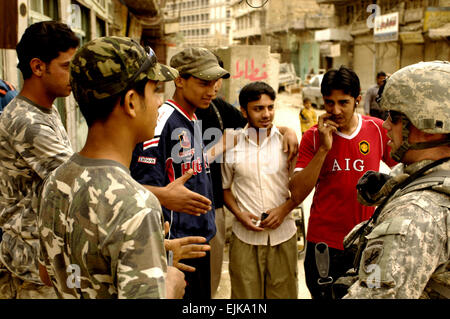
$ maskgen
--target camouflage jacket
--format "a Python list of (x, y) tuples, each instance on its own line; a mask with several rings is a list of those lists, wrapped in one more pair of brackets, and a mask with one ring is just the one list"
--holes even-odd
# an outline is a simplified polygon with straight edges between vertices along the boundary
[(129, 170), (117, 162), (110, 160), (89, 159), (75, 153), (69, 161), (57, 168), (44, 183), (38, 221), (41, 245), (40, 262), (45, 266), (59, 298), (165, 298), (165, 277), (167, 270), (167, 263), (164, 246), (164, 237), (161, 207), (156, 197), (131, 178)]
[[(350, 288), (345, 298), (393, 298), (410, 299), (436, 297), (430, 294), (431, 290), (431, 284), (435, 281), (442, 281), (443, 276), (448, 279), (449, 272), (448, 268), (450, 255), (450, 179), (446, 178), (441, 186), (430, 189), (419, 189), (403, 194), (399, 189), (389, 200), (379, 216), (374, 228), (366, 237), (368, 241), (362, 256), (357, 280)], [(426, 160), (409, 165), (404, 170), (405, 177), (412, 174), (432, 161)], [(448, 161), (429, 170), (427, 174), (438, 170), (449, 171), (450, 165)]]
[(36, 223), (38, 194), (43, 181), (53, 170), (67, 160), (73, 153), (69, 139), (61, 121), (59, 114), (55, 106), (50, 109), (42, 107), (19, 95), (5, 109), (0, 118), (0, 226), (4, 231), (2, 240), (0, 244), (0, 262), (6, 266), (12, 273), (24, 280), (42, 284), (38, 272), (37, 261), (39, 246), (37, 227)]

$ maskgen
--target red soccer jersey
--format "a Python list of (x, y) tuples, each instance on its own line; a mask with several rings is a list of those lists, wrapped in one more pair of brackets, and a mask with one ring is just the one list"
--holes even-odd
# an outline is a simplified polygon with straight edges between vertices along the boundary
[[(374, 211), (374, 207), (364, 206), (358, 203), (356, 185), (360, 177), (368, 170), (379, 171), (381, 160), (391, 167), (397, 163), (389, 157), (390, 150), (387, 145), (388, 138), (385, 130), (382, 126), (383, 121), (377, 118), (358, 115), (358, 127), (351, 136), (336, 132), (333, 136), (333, 144), (324, 161), (316, 186), (310, 213), (307, 240), (315, 243), (324, 242), (333, 248), (343, 249), (343, 239), (354, 226), (361, 222), (370, 218)], [(319, 132), (316, 124), (302, 135), (296, 169), (301, 169), (306, 167), (317, 151), (320, 145)]]

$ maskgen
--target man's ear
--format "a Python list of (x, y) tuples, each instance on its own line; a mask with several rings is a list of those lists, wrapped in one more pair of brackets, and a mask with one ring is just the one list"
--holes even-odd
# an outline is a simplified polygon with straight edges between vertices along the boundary
[(38, 58), (33, 58), (29, 63), (32, 73), (38, 77), (41, 77), (44, 72), (45, 72), (46, 66), (45, 62)]
[(240, 108), (241, 112), (242, 113), (244, 118), (247, 118), (247, 113), (246, 109), (241, 106)]
[(136, 113), (137, 108), (141, 102), (139, 98), (139, 94), (133, 89), (127, 91), (124, 97), (124, 101), (122, 106), (125, 113), (134, 119), (137, 115), (137, 111)]
[(178, 76), (174, 81), (176, 87), (179, 88), (183, 88), (184, 84), (184, 79), (182, 77)]

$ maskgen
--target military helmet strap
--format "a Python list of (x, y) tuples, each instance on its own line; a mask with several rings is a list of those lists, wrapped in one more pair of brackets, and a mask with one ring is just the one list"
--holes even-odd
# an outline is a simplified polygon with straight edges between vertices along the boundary
[(408, 127), (410, 120), (406, 116), (402, 114), (401, 116), (402, 122), (402, 136), (403, 140), (401, 146), (396, 150), (391, 152), (391, 156), (395, 161), (400, 162), (403, 157), (408, 150), (417, 150), (431, 148), (438, 146), (445, 145), (450, 145), (450, 138), (442, 140), (425, 142), (421, 142), (412, 144), (408, 142), (410, 131)]
[(401, 145), (397, 150), (393, 151), (391, 151), (391, 156), (395, 161), (400, 162), (406, 152), (411, 148), (411, 144), (408, 141), (410, 132), (408, 126), (411, 122), (410, 121), (406, 116), (406, 115), (402, 114), (401, 116), (402, 124), (402, 136), (403, 140)]

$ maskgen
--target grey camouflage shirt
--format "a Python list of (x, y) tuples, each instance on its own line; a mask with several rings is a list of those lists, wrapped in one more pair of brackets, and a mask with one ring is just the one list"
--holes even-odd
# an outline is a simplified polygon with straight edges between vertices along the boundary
[[(412, 299), (428, 297), (430, 279), (436, 281), (448, 279), (448, 271), (450, 252), (450, 180), (447, 178), (442, 186), (433, 190), (418, 190), (399, 196), (400, 191), (392, 197), (382, 211), (372, 232), (367, 236), (368, 242), (361, 259), (358, 281), (353, 284), (344, 298), (391, 298)], [(410, 175), (432, 161), (423, 161), (412, 164), (405, 169), (405, 173)], [(446, 162), (428, 171), (444, 170), (449, 171), (450, 163)]]
[(76, 153), (70, 160), (55, 170), (44, 184), (40, 206), (41, 213), (38, 219), (41, 244), (41, 253), (40, 262), (44, 264), (57, 293), (60, 298), (165, 298), (165, 277), (167, 270), (167, 264), (164, 246), (163, 222), (161, 207), (156, 197), (133, 179), (127, 168), (115, 161), (86, 158)]
[(37, 260), (39, 248), (38, 234), (36, 222), (37, 210), (37, 202), (41, 185), (44, 179), (57, 167), (66, 161), (73, 153), (69, 139), (61, 121), (59, 113), (54, 106), (50, 109), (38, 105), (24, 97), (19, 95), (5, 109), (0, 118), (0, 227), (4, 230), (3, 239), (0, 244), (0, 262), (6, 266), (12, 273), (24, 280), (38, 283), (42, 283), (39, 277)]

